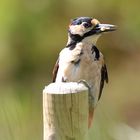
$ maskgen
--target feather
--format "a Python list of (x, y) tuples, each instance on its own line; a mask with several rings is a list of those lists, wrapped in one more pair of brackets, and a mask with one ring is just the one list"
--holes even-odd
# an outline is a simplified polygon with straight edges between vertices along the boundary
[(59, 67), (59, 58), (58, 58), (53, 69), (53, 77), (52, 75), (53, 79), (52, 77), (53, 82), (55, 82), (57, 74)]
[(106, 65), (104, 64), (101, 69), (101, 75), (100, 88), (98, 100), (101, 98), (102, 92), (104, 86), (104, 82), (105, 80), (107, 84), (108, 82), (108, 74)]

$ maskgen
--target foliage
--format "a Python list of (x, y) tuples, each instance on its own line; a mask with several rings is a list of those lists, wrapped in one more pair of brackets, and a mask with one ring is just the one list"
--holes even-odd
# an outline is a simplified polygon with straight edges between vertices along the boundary
[(37, 140), (42, 138), (42, 90), (44, 86), (51, 82), (51, 72), (56, 59), (57, 59), (59, 51), (64, 47), (67, 41), (67, 29), (69, 22), (69, 20), (78, 16), (91, 16), (97, 18), (103, 23), (109, 23), (118, 25), (118, 31), (104, 36), (99, 40), (98, 45), (100, 49), (105, 55), (110, 75), (110, 82), (105, 88), (102, 98), (96, 110), (94, 123), (95, 123), (93, 130), (90, 130), (90, 136), (94, 139), (110, 140), (114, 139), (119, 140), (114, 133), (113, 127), (122, 122), (134, 128), (139, 126), (140, 114), (136, 107), (140, 105), (139, 99), (140, 95), (139, 96), (140, 89), (138, 84), (140, 80), (138, 76), (140, 73), (140, 47), (139, 49), (140, 43), (139, 39), (140, 33), (140, 27), (139, 6), (140, 2), (137, 0), (129, 1), (113, 0), (100, 1), (102, 0), (88, 0), (84, 1), (76, 0), (63, 0), (59, 1), (55, 0), (15, 0), (11, 1), (7, 0), (1, 0), (0, 5), (0, 73), (0, 139), (9, 140), (28, 140), (32, 139)]

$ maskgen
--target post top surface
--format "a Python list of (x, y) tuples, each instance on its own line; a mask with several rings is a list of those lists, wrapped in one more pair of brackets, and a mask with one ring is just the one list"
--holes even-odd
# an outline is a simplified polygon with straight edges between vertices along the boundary
[(88, 90), (88, 89), (83, 83), (71, 82), (66, 83), (62, 82), (58, 82), (60, 83), (52, 83), (47, 86), (46, 85), (43, 91), (43, 94), (66, 94), (77, 93)]

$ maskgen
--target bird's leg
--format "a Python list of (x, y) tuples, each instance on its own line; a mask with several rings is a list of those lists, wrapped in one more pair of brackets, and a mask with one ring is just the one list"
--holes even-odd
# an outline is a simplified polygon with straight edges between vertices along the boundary
[(88, 89), (88, 98), (89, 106), (89, 110), (88, 123), (88, 128), (90, 128), (93, 120), (94, 108), (94, 98), (92, 94), (91, 87), (85, 80), (81, 80), (77, 82), (79, 83), (83, 83)]
[(88, 89), (89, 90), (90, 90), (90, 86), (87, 81), (82, 79), (83, 80), (79, 80), (78, 83), (83, 83)]
[(88, 89), (88, 95), (89, 105), (92, 106), (94, 105), (92, 105), (94, 102), (94, 98), (91, 91), (91, 87), (86, 80), (79, 80), (78, 83), (83, 83)]

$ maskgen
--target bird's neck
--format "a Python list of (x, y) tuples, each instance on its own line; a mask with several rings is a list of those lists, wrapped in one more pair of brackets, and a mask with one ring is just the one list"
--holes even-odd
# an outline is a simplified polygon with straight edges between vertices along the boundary
[(70, 47), (70, 49), (74, 49), (77, 43), (82, 43), (84, 46), (84, 44), (88, 45), (89, 43), (90, 47), (92, 45), (96, 45), (96, 43), (98, 39), (100, 36), (98, 35), (90, 36), (83, 38), (81, 36), (81, 39), (79, 35), (78, 37), (78, 35), (73, 37), (73, 36), (68, 35), (68, 39), (67, 46), (65, 47)]

